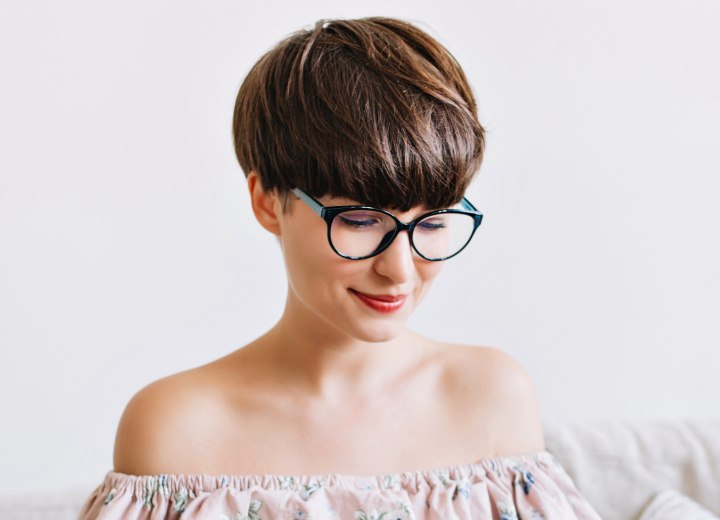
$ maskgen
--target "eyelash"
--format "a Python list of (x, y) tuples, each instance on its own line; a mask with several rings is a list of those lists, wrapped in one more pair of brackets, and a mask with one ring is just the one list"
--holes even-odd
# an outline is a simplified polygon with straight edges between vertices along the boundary
[(352, 227), (366, 227), (371, 224), (377, 222), (372, 220), (356, 220), (350, 219), (340, 216), (340, 220), (345, 224)]
[(446, 227), (444, 223), (442, 223), (434, 224), (429, 222), (427, 223), (422, 223), (422, 222), (417, 226), (429, 230), (431, 230), (442, 229)]

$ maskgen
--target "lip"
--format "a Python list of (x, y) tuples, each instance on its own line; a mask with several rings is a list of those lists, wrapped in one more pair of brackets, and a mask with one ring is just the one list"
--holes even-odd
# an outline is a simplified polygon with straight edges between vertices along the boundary
[(374, 295), (363, 293), (350, 288), (350, 292), (356, 296), (359, 300), (372, 309), (382, 313), (391, 313), (400, 309), (407, 298), (407, 295)]

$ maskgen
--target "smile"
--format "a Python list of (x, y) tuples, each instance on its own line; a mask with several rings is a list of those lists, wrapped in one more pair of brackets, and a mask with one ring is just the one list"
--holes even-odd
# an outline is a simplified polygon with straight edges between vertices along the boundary
[(357, 299), (375, 311), (383, 313), (393, 313), (400, 309), (403, 305), (407, 297), (406, 295), (400, 295), (396, 296), (388, 295), (370, 295), (362, 293), (350, 288), (350, 292), (357, 297)]

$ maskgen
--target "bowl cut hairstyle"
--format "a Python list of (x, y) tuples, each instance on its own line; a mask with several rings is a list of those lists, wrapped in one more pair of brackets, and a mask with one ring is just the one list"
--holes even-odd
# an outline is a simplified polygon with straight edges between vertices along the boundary
[(246, 176), (255, 170), (264, 190), (273, 190), (286, 197), (290, 189), (299, 188), (316, 197), (327, 195), (352, 199), (366, 205), (404, 211), (420, 206), (432, 209), (452, 206), (460, 201), (482, 161), (484, 146), (484, 129), (478, 121), (476, 103), (464, 72), (449, 51), (433, 38), (410, 23), (393, 18), (372, 17), (352, 20), (320, 20), (311, 28), (292, 33), (260, 58), (247, 75), (238, 92), (233, 117), (233, 138), (236, 155)]

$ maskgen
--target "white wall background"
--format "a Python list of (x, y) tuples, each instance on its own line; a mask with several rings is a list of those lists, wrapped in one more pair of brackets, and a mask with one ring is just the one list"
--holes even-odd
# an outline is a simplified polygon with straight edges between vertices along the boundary
[(441, 339), (502, 347), (518, 359), (535, 378), (544, 420), (580, 421), (608, 418), (718, 418), (720, 351), (720, 155), (720, 1), (489, 1), (237, 2), (40, 0), (0, 4), (0, 418), (0, 487), (6, 492), (97, 483), (112, 466), (113, 435), (124, 405), (136, 390), (159, 377), (204, 363), (237, 348), (264, 332), (280, 316), (285, 290), (284, 272), (275, 241), (252, 220), (243, 176), (231, 150), (230, 119), (237, 88), (254, 61), (282, 37), (321, 18), (385, 15), (410, 19), (439, 38), (459, 59), (474, 86), (488, 142), (485, 164), (468, 195), (487, 216), (472, 246), (448, 265), (411, 324), (418, 330)]

